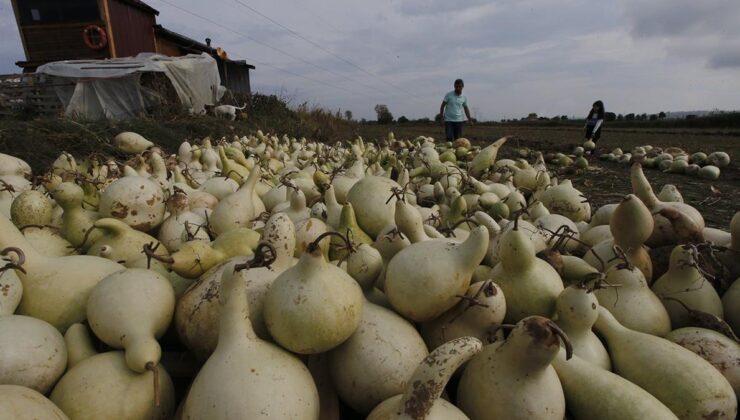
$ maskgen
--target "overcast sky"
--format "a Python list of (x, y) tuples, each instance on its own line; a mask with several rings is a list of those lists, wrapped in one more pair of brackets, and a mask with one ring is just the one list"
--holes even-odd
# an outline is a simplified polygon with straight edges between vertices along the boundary
[[(455, 78), (463, 78), (471, 110), (482, 120), (521, 117), (533, 111), (544, 116), (585, 114), (594, 100), (603, 99), (607, 110), (622, 113), (715, 109), (740, 110), (740, 0), (626, 0), (606, 1), (582, 0), (379, 0), (371, 1), (349, 0), (145, 0), (160, 12), (158, 24), (196, 39), (212, 38), (214, 46), (223, 46), (232, 58), (245, 59), (257, 67), (251, 75), (254, 92), (283, 94), (296, 104), (306, 101), (330, 109), (351, 110), (356, 118), (375, 119), (374, 104), (386, 103), (395, 117), (433, 117)], [(0, 73), (17, 72), (14, 62), (25, 59), (9, 0), (0, 0)], [(249, 9), (253, 9), (294, 32), (288, 31)], [(186, 9), (191, 15), (166, 3)]]

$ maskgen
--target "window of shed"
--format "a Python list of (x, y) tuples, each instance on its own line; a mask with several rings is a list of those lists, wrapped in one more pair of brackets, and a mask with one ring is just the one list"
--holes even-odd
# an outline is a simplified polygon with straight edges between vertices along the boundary
[(21, 25), (50, 24), (78, 23), (85, 22), (96, 22), (101, 20), (101, 16), (98, 3), (98, 0), (18, 0), (17, 4)]

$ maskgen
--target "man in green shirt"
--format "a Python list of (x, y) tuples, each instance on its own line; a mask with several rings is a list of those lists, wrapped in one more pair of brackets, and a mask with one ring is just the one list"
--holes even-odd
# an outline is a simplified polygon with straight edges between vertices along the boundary
[(462, 128), (466, 117), (471, 125), (473, 122), (467, 104), (467, 98), (462, 93), (464, 85), (462, 78), (454, 81), (454, 90), (447, 93), (444, 98), (440, 108), (440, 113), (443, 117), (445, 127), (446, 137), (448, 141), (452, 141), (462, 137)]

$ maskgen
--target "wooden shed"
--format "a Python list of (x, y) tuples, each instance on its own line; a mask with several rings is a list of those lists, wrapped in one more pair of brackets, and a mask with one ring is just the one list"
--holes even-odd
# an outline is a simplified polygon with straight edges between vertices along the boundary
[(173, 56), (205, 52), (213, 56), (217, 61), (223, 85), (236, 93), (250, 93), (249, 70), (256, 68), (243, 61), (230, 60), (210, 46), (166, 29), (155, 22), (159, 12), (140, 0), (11, 0), (24, 49), (26, 60), (15, 63), (26, 73), (34, 72), (37, 67), (48, 62), (65, 60), (100, 59), (135, 56), (143, 51)]

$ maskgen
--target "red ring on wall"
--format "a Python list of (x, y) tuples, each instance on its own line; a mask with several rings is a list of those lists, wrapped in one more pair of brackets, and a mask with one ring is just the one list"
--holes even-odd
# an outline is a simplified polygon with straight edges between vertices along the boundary
[[(83, 40), (86, 46), (91, 49), (96, 50), (100, 50), (106, 47), (108, 43), (107, 35), (104, 29), (99, 26), (95, 25), (88, 25), (83, 31)], [(97, 34), (97, 41), (93, 38), (93, 34)]]

